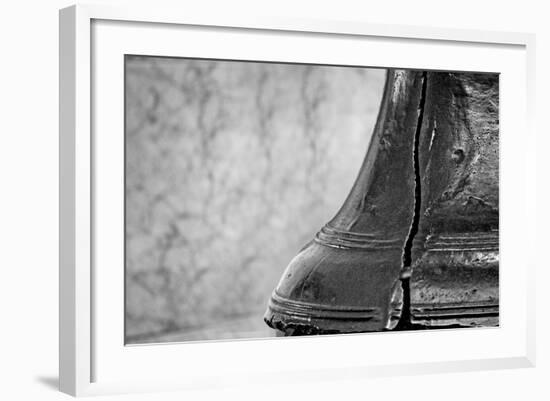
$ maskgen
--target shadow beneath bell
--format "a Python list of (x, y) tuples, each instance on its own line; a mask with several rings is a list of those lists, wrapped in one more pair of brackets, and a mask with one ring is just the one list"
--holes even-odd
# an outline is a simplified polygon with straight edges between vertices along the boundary
[(47, 377), (38, 377), (37, 376), (36, 381), (40, 383), (46, 387), (53, 390), (58, 391), (59, 389), (59, 380), (57, 376), (49, 376)]

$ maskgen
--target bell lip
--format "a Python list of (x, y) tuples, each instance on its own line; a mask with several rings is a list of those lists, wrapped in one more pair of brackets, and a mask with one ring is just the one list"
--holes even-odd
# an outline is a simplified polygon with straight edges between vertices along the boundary
[(461, 326), (499, 326), (499, 301), (486, 301), (488, 302), (454, 303), (435, 304), (423, 303), (411, 303), (411, 322), (428, 326), (443, 326), (451, 324), (455, 324)]
[(382, 320), (383, 315), (381, 307), (345, 306), (328, 305), (288, 299), (274, 292), (273, 292), (268, 304), (268, 308), (279, 314), (290, 315), (300, 318), (316, 318), (334, 320), (372, 320), (378, 319)]
[[(272, 328), (283, 332), (296, 331), (308, 334), (339, 334), (382, 331), (387, 329), (387, 317), (380, 307), (345, 306), (325, 305), (287, 299), (274, 292), (271, 297), (264, 318), (265, 323)], [(394, 309), (392, 304), (389, 313), (391, 314), (393, 309), (398, 310), (398, 305)]]
[(429, 303), (411, 302), (411, 313), (417, 316), (449, 316), (472, 315), (485, 316), (494, 315), (498, 316), (499, 310), (499, 304), (498, 300), (496, 301), (453, 303)]
[(495, 315), (463, 317), (445, 317), (447, 318), (439, 317), (416, 317), (411, 314), (410, 324), (417, 327), (417, 329), (433, 329), (442, 328), (446, 329), (448, 328), (452, 329), (477, 328), (496, 328), (500, 327), (499, 315)]

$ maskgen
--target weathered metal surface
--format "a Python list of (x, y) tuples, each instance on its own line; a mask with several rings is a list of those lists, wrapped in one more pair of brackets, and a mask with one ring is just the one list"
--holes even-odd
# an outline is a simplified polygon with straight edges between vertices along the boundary
[(355, 332), (376, 330), (498, 325), (499, 287), (498, 132), (498, 74), (390, 71), (374, 135), (357, 180), (341, 210), (291, 262), (271, 298), (264, 318), (268, 325), (288, 335)]
[(421, 193), (421, 206), (418, 233), (415, 237), (412, 252), (412, 272), (410, 283), (411, 323), (429, 326), (459, 325), (463, 326), (498, 325), (499, 297), (499, 207), (498, 174), (499, 168), (498, 74), (456, 73), (429, 72), (427, 76), (426, 100), (418, 150)]
[(392, 329), (401, 315), (402, 293), (400, 278), (404, 248), (414, 214), (415, 182), (413, 156), (419, 116), (421, 107), (425, 74), (420, 71), (389, 71), (376, 127), (365, 160), (350, 194), (339, 212), (289, 264), (271, 298), (264, 319), (268, 325), (289, 335), (356, 332)]

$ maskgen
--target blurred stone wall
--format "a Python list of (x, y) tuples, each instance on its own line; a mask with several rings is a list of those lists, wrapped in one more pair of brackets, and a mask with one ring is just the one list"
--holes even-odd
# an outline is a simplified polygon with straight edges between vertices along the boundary
[(376, 118), (385, 77), (385, 70), (357, 68), (127, 56), (125, 63), (126, 77), (126, 341), (135, 342), (228, 338), (266, 335), (267, 329), (261, 318), (267, 301), (288, 262), (338, 210), (350, 189), (362, 162)]

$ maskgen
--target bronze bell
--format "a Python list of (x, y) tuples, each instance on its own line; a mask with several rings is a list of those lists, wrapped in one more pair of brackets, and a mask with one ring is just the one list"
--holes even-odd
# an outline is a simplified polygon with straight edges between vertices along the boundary
[(412, 274), (410, 280), (410, 323), (428, 326), (453, 326), (498, 325), (499, 307), (499, 142), (499, 79), (497, 74), (455, 73), (428, 72), (427, 78), (426, 100), (422, 127), (419, 140), (419, 164), (421, 203), (419, 224), (412, 251)]
[(413, 217), (415, 184), (414, 179), (413, 152), (423, 88), (423, 73), (413, 71), (389, 71), (376, 126), (363, 164), (353, 187), (341, 209), (331, 221), (326, 224), (289, 264), (271, 298), (264, 319), (268, 325), (289, 335), (372, 331), (394, 327), (401, 313), (402, 293), (400, 278), (402, 267), (403, 249)]
[(290, 263), (270, 299), (264, 319), (268, 325), (288, 335), (342, 333), (459, 325), (498, 324), (498, 76), (494, 74), (427, 72), (404, 70), (389, 70), (376, 126), (364, 161), (355, 183), (340, 211)]

